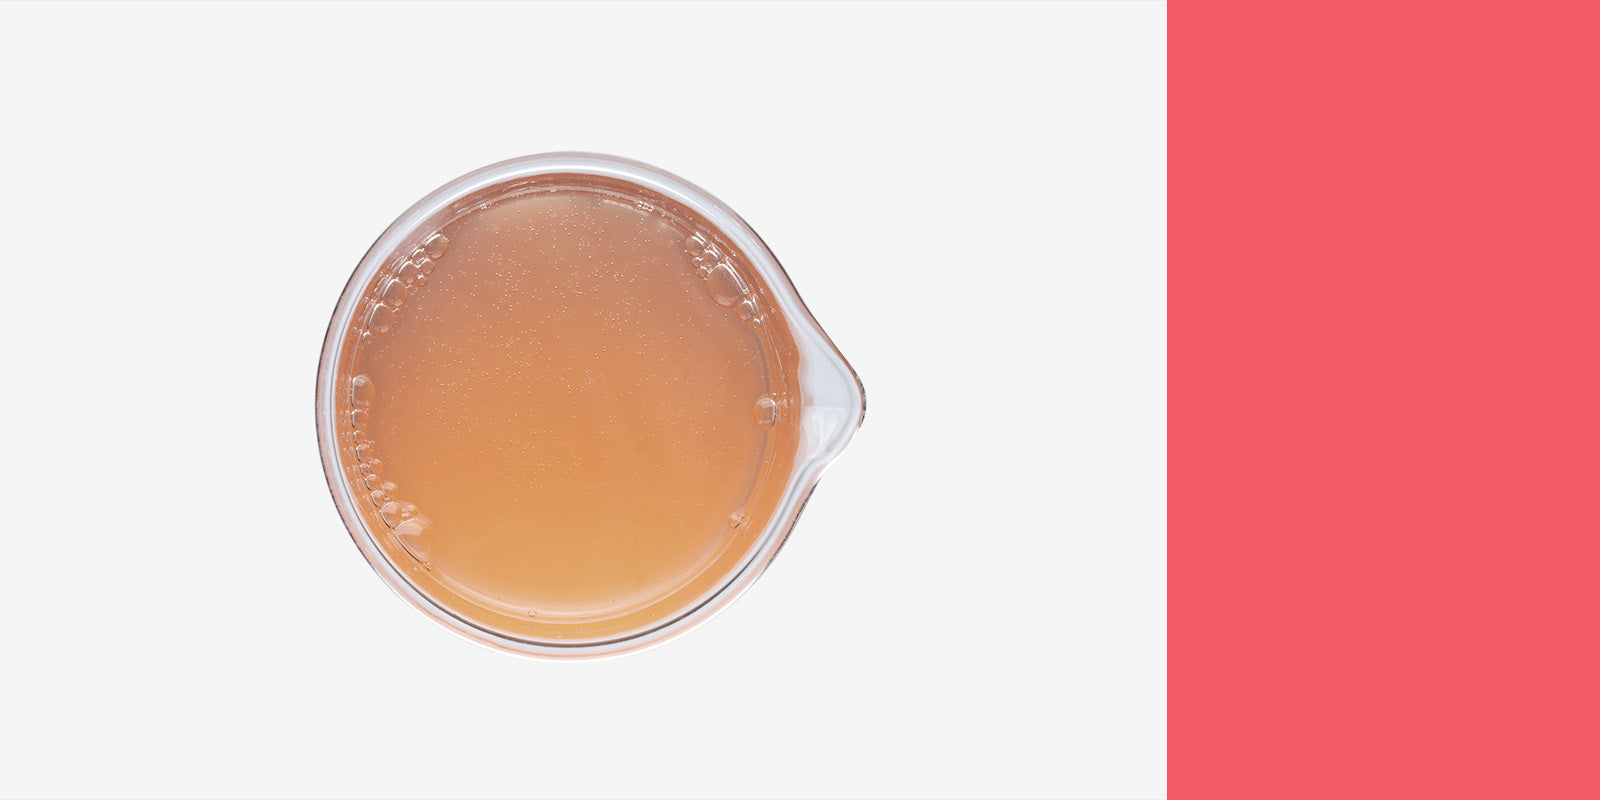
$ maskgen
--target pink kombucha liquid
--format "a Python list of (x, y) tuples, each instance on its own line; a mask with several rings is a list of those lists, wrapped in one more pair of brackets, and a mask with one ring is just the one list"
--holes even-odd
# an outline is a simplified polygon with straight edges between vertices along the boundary
[(799, 435), (791, 416), (797, 379), (795, 345), (765, 286), (738, 249), (698, 214), (632, 184), (590, 176), (546, 175), (503, 195), (463, 207), (385, 265), (345, 341), (338, 414), (345, 476), (385, 557), (434, 604), (474, 625), (537, 640), (579, 640), (619, 635), (686, 612), (739, 566), (771, 519), (795, 458)]

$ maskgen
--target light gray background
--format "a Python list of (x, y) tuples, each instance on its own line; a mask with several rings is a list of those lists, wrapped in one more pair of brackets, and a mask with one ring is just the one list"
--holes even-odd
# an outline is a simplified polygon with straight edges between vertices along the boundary
[[(1165, 795), (1165, 5), (1153, 2), (993, 4), (201, 5), (0, 5), (0, 253), (3, 257), (5, 575), (0, 580), (0, 795), (498, 796), (1044, 796), (1153, 798)], [(599, 663), (542, 663), (497, 654), (456, 639), (393, 597), (358, 555), (327, 496), (312, 430), (315, 363), (333, 302), (365, 247), (411, 202), (456, 175), (506, 156), (581, 148), (638, 158), (683, 175), (732, 204), (762, 234), (867, 386), (866, 427), (819, 487), (782, 556), (745, 598), (689, 637), (634, 657)]]

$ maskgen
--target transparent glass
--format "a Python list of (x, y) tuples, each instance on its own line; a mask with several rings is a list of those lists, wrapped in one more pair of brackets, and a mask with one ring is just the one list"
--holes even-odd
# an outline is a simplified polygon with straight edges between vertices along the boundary
[[(478, 644), (515, 654), (555, 658), (590, 658), (628, 653), (666, 641), (704, 623), (750, 587), (780, 550), (825, 469), (843, 450), (863, 421), (866, 396), (854, 371), (806, 307), (783, 268), (755, 232), (728, 206), (689, 182), (643, 163), (610, 156), (582, 153), (551, 153), (515, 159), (482, 168), (448, 183), (407, 210), (379, 238), (357, 266), (334, 311), (320, 359), (316, 397), (316, 420), (320, 451), (331, 494), (350, 535), (373, 569), (399, 596), (444, 627)], [(382, 490), (374, 487), (370, 502), (360, 481), (367, 466), (356, 461), (349, 402), (353, 390), (352, 366), (376, 315), (389, 313), (379, 305), (384, 288), (400, 289), (396, 271), (406, 269), (408, 254), (421, 262), (446, 226), (498, 201), (537, 189), (544, 181), (599, 181), (614, 195), (646, 207), (671, 205), (703, 226), (761, 286), (760, 301), (772, 309), (771, 319), (783, 327), (791, 383), (782, 402), (792, 446), (782, 456), (793, 460), (770, 474), (787, 476), (781, 486), (774, 485), (765, 524), (740, 552), (730, 554), (717, 573), (702, 575), (670, 613), (600, 635), (542, 635), (466, 613), (437, 590), (429, 589), (428, 575), (396, 555), (393, 517), (375, 514)]]

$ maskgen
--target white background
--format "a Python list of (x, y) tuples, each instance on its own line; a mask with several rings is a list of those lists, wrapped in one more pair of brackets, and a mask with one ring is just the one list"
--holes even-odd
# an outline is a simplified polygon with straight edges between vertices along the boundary
[[(0, 253), (2, 257), (4, 574), (0, 576), (0, 795), (1003, 797), (1157, 798), (1165, 795), (1165, 5), (1152, 2), (998, 5), (702, 4), (0, 5)], [(867, 424), (818, 489), (782, 555), (750, 593), (706, 626), (661, 648), (612, 662), (548, 663), (500, 655), (455, 638), (391, 595), (350, 543), (325, 489), (313, 429), (314, 368), (333, 303), (364, 249), (407, 205), (454, 176), (505, 157), (578, 148), (638, 158), (682, 175), (731, 203), (763, 235), (867, 387)]]

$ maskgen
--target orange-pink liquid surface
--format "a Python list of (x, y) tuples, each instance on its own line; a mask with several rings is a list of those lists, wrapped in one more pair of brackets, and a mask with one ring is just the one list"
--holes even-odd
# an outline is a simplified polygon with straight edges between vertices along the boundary
[(789, 416), (796, 382), (794, 344), (765, 287), (735, 247), (694, 213), (627, 184), (558, 177), (459, 214), (395, 259), (368, 289), (368, 299), (346, 343), (339, 419), (347, 479), (386, 558), (433, 603), (474, 624), (537, 640), (583, 639), (618, 635), (683, 612), (738, 566), (772, 516), (794, 458), (799, 435)]

